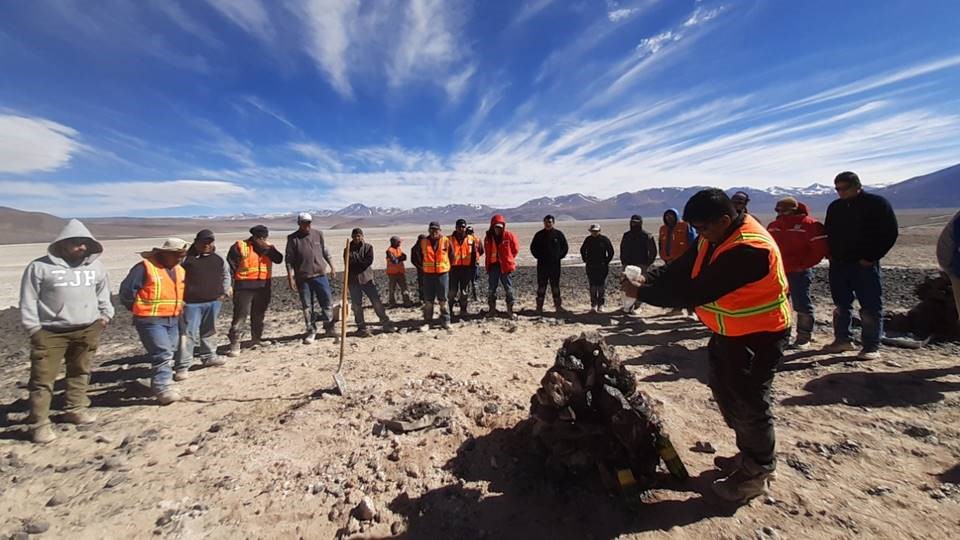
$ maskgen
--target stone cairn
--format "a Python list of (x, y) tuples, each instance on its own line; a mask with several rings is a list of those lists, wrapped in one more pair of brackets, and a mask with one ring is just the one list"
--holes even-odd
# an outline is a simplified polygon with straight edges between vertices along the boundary
[(635, 377), (628, 371), (614, 351), (595, 331), (567, 338), (557, 353), (555, 362), (542, 379), (541, 386), (531, 400), (531, 415), (534, 420), (533, 435), (546, 457), (547, 470), (557, 474), (599, 471), (604, 484), (612, 490), (622, 492), (648, 489), (656, 483), (656, 472), (662, 454), (671, 473), (682, 479), (687, 474), (671, 446), (653, 401), (647, 394), (638, 390)]

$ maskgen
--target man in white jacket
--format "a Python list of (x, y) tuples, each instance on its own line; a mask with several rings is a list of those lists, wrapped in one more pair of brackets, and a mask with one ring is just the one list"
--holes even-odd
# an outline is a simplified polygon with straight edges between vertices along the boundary
[(71, 220), (49, 246), (47, 255), (31, 262), (24, 271), (21, 286), (20, 307), (22, 323), (30, 335), (31, 351), (31, 371), (28, 385), (32, 438), (35, 443), (48, 443), (57, 438), (48, 420), (54, 384), (59, 373), (61, 361), (66, 361), (66, 410), (61, 419), (66, 422), (81, 424), (92, 423), (95, 419), (87, 410), (90, 402), (86, 394), (90, 377), (93, 357), (98, 347), (101, 332), (115, 314), (111, 303), (107, 272), (98, 260), (103, 248), (79, 220)]

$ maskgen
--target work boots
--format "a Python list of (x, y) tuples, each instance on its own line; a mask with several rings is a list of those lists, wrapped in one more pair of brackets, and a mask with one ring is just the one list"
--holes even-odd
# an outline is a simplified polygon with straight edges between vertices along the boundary
[[(468, 298), (466, 294), (461, 294), (459, 301), (460, 312), (459, 313), (461, 319), (462, 319), (469, 315), (468, 304)], [(452, 314), (452, 307), (451, 309), (451, 316)]]
[(554, 308), (556, 314), (559, 315), (565, 312), (564, 308), (562, 306), (562, 301), (560, 297), (559, 296), (555, 296), (553, 300)]
[(794, 342), (794, 346), (803, 346), (808, 344), (811, 340), (814, 323), (814, 316), (807, 314), (801, 314), (797, 313), (797, 336)]
[(57, 438), (56, 434), (53, 429), (52, 425), (48, 422), (34, 427), (31, 430), (31, 441), (37, 444), (47, 444), (53, 441)]
[(514, 304), (511, 302), (507, 302), (506, 305), (506, 312), (507, 318), (511, 320), (515, 320), (516, 318), (513, 308), (514, 308)]
[(488, 300), (488, 306), (487, 317), (492, 318), (497, 316), (496, 308), (496, 298), (491, 296)]
[(426, 323), (429, 324), (433, 318), (434, 306), (434, 302), (424, 302), (423, 307), (423, 316)]
[(231, 342), (229, 346), (229, 350), (228, 351), (227, 356), (232, 358), (239, 357), (241, 348), (239, 341), (235, 342)]
[(756, 497), (767, 494), (771, 473), (767, 472), (751, 475), (742, 468), (738, 468), (729, 476), (716, 481), (711, 485), (715, 494), (726, 501), (740, 503), (744, 503)]
[(536, 312), (538, 315), (542, 315), (544, 306), (545, 298), (544, 296), (537, 296), (536, 299)]

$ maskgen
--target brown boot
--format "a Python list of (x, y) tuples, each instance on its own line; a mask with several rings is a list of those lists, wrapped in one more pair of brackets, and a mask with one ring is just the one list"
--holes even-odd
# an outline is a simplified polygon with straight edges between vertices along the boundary
[(713, 492), (724, 500), (731, 502), (744, 503), (758, 496), (765, 495), (768, 491), (768, 484), (770, 477), (770, 473), (766, 472), (753, 475), (746, 473), (743, 468), (738, 468), (728, 477), (715, 481), (712, 485)]

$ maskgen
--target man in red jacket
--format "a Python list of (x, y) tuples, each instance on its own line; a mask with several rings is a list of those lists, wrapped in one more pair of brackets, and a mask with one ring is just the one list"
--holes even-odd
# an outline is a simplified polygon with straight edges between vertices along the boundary
[(516, 269), (516, 257), (519, 251), (519, 243), (514, 233), (506, 230), (506, 222), (504, 216), (497, 214), (492, 217), (484, 242), (485, 265), (488, 276), (488, 316), (492, 317), (496, 315), (496, 292), (499, 284), (503, 285), (505, 293), (507, 316), (513, 320), (514, 293), (511, 276)]
[(778, 200), (775, 209), (778, 217), (766, 227), (779, 245), (790, 290), (791, 301), (797, 314), (797, 333), (794, 345), (801, 346), (810, 342), (814, 323), (814, 313), (809, 291), (812, 275), (811, 268), (828, 256), (829, 249), (824, 226), (818, 221), (809, 215), (807, 207), (791, 196)]

